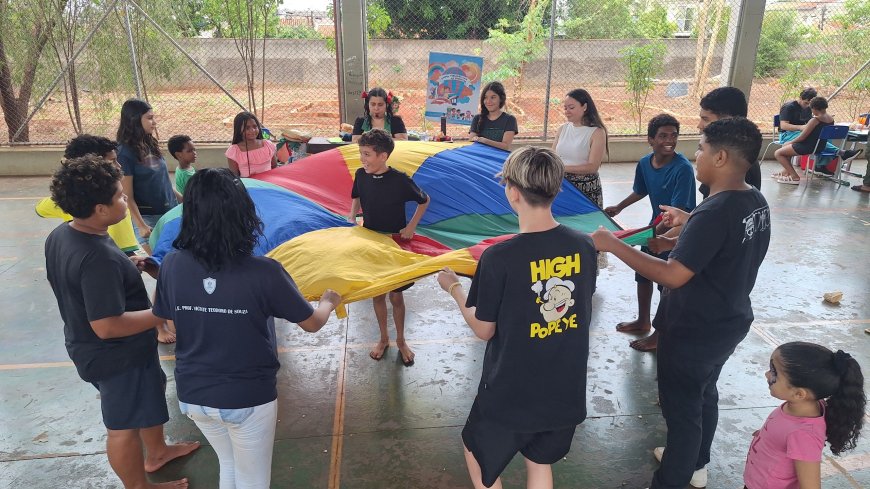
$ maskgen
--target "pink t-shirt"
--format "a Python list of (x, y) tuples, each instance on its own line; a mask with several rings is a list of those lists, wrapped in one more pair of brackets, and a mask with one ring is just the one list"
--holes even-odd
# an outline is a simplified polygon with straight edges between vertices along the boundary
[(770, 414), (765, 423), (750, 445), (744, 473), (744, 484), (749, 489), (798, 489), (799, 485), (794, 464), (795, 460), (814, 462), (820, 462), (826, 438), (826, 425), (824, 417), (824, 402), (820, 401), (822, 415), (814, 418), (796, 417), (785, 413), (783, 409), (784, 403)]
[(226, 157), (235, 161), (238, 165), (241, 177), (247, 177), (270, 170), (273, 156), (275, 155), (277, 150), (275, 144), (268, 140), (262, 140), (263, 144), (262, 147), (245, 152), (238, 144), (234, 144), (229, 147), (225, 153)]

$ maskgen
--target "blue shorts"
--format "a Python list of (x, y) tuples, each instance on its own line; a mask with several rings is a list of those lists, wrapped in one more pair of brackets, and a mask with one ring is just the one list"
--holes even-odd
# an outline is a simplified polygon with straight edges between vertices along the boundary
[(166, 376), (160, 365), (157, 350), (147, 364), (120, 372), (111, 377), (93, 382), (100, 394), (103, 422), (108, 430), (123, 430), (147, 428), (167, 423), (169, 417), (165, 396)]
[(557, 430), (534, 433), (520, 433), (511, 431), (487, 419), (480, 410), (476, 399), (462, 432), (462, 439), (465, 446), (473, 455), (480, 467), (482, 482), (487, 487), (491, 487), (518, 451), (526, 458), (534, 463), (551, 465), (565, 457), (570, 450), (576, 426)]

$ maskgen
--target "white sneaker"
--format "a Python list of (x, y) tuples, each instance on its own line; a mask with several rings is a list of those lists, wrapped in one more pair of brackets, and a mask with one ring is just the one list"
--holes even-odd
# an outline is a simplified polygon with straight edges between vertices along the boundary
[[(697, 489), (702, 489), (706, 488), (708, 477), (707, 467), (702, 468), (694, 471), (693, 475), (690, 481), (690, 486)], [(655, 458), (660, 462), (661, 462), (665, 448), (666, 447), (656, 447), (653, 451)]]

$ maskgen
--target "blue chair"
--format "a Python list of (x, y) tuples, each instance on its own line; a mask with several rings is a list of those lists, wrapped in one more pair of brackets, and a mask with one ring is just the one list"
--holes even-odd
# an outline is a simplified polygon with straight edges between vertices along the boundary
[[(808, 157), (808, 162), (805, 171), (805, 176), (809, 178), (813, 176), (816, 163), (820, 157), (828, 157), (837, 158), (844, 147), (849, 130), (849, 125), (837, 125), (835, 124), (822, 128), (819, 138), (812, 153)], [(840, 139), (840, 143), (835, 150), (826, 150), (827, 145), (827, 141), (835, 141)], [(838, 164), (832, 179), (839, 182), (840, 169)], [(824, 145), (821, 141), (825, 141)]]
[(761, 154), (761, 158), (765, 157), (770, 147), (774, 145), (782, 147), (783, 143), (780, 139), (780, 115), (778, 114), (773, 117), (773, 136), (772, 140)]

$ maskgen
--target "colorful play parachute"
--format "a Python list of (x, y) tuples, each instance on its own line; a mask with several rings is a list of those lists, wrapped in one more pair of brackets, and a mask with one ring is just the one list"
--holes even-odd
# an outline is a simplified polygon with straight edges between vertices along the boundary
[[(389, 160), (389, 165), (408, 174), (431, 197), (431, 202), (417, 229), (415, 238), (406, 242), (397, 236), (383, 235), (348, 223), (346, 217), (350, 213), (353, 176), (360, 165), (358, 145), (348, 145), (318, 154), (243, 181), (256, 206), (265, 228), (254, 253), (272, 257), (283, 264), (308, 299), (317, 299), (326, 288), (337, 290), (347, 303), (376, 296), (449, 266), (461, 274), (473, 275), (480, 254), (490, 245), (518, 233), (518, 222), (495, 175), (501, 169), (508, 152), (480, 144), (461, 144), (399, 141)], [(572, 228), (592, 232), (600, 226), (616, 231), (620, 228), (585, 196), (566, 182), (553, 205), (553, 213), (558, 221)], [(168, 251), (180, 228), (180, 205), (163, 217), (151, 237), (154, 259), (159, 263)], [(643, 243), (651, 234), (649, 229), (626, 238), (630, 244)], [(417, 204), (409, 202), (406, 212), (410, 219)]]

